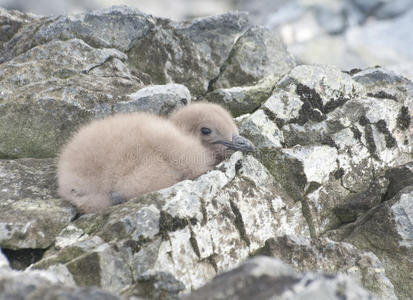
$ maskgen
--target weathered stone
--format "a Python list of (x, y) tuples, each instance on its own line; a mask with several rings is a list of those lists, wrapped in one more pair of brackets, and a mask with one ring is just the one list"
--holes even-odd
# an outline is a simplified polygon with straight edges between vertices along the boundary
[(243, 114), (251, 112), (257, 109), (270, 95), (275, 85), (279, 78), (278, 76), (271, 75), (259, 81), (256, 85), (244, 87), (221, 88), (213, 90), (206, 95), (206, 99), (211, 102), (219, 103), (231, 111), (234, 117), (237, 117)]
[(283, 236), (275, 239), (271, 239), (267, 240), (266, 244), (257, 254), (270, 256), (279, 258), (284, 262), (290, 265), (296, 270), (302, 272), (306, 272), (314, 270), (331, 274), (343, 273), (348, 275), (360, 283), (378, 297), (384, 299), (397, 299), (394, 293), (394, 289), (392, 284), (386, 276), (383, 264), (380, 261), (373, 253), (362, 251), (350, 244), (341, 242), (335, 242), (326, 238), (314, 239), (310, 240), (306, 239), (301, 239), (294, 236)]
[(66, 41), (52, 41), (46, 44), (33, 48), (25, 53), (1, 65), (0, 80), (4, 85), (0, 95), (0, 157), (50, 157), (55, 155), (60, 147), (80, 125), (94, 118), (111, 115), (113, 104), (118, 100), (126, 99), (126, 94), (142, 86), (129, 72), (121, 60), (126, 60), (126, 55), (114, 49), (94, 49), (81, 40), (74, 39)]
[(30, 22), (34, 22), (35, 16), (26, 14), (16, 11), (7, 11), (0, 7), (0, 51), (1, 51), (3, 44), (11, 39), (18, 30)]
[(189, 90), (184, 85), (176, 84), (167, 84), (165, 85), (156, 85), (143, 88), (129, 96), (130, 100), (115, 103), (113, 106), (113, 111), (117, 113), (119, 112), (128, 113), (126, 112), (142, 111), (151, 112), (160, 115), (166, 115), (177, 109), (183, 107), (191, 102), (191, 96)]
[(246, 117), (241, 120), (240, 129), (240, 134), (254, 141), (254, 145), (259, 149), (268, 148), (276, 149), (281, 147), (281, 146), (284, 141), (282, 132), (278, 128), (266, 115), (263, 110), (257, 110), (252, 114)]
[(129, 53), (129, 62), (133, 70), (143, 72), (149, 75), (154, 83), (166, 83), (171, 81), (184, 84), (188, 87), (193, 95), (198, 96), (205, 94), (209, 90), (210, 81), (218, 76), (221, 68), (228, 56), (235, 40), (248, 28), (248, 19), (246, 13), (229, 13), (223, 15), (197, 19), (187, 23), (174, 23), (168, 20), (159, 20), (156, 27), (141, 39), (136, 39)]
[(1, 56), (0, 62), (5, 61), (28, 50), (32, 47), (54, 40), (66, 40), (76, 38), (82, 39), (85, 42), (93, 47), (100, 48), (116, 48), (122, 51), (128, 51), (134, 41), (146, 35), (155, 24), (155, 19), (149, 15), (143, 13), (136, 9), (121, 6), (117, 6), (108, 9), (98, 10), (83, 14), (54, 17), (47, 18), (36, 24), (34, 28), (30, 26), (25, 27), (20, 34), (9, 41), (5, 46)]
[(100, 299), (105, 300), (116, 300), (121, 298), (93, 287), (83, 288), (79, 288), (71, 286), (64, 286), (52, 273), (43, 271), (31, 271), (21, 272), (10, 270), (0, 270), (0, 298), (13, 300), (24, 299), (38, 299), (85, 300), (87, 299), (96, 300)]
[(412, 293), (412, 281), (411, 276), (405, 276), (410, 273), (413, 268), (413, 264), (407, 257), (412, 256), (413, 244), (413, 229), (411, 221), (413, 217), (412, 201), (413, 197), (413, 188), (411, 185), (401, 189), (390, 199), (376, 206), (363, 216), (358, 218), (355, 222), (343, 227), (336, 231), (329, 234), (333, 237), (342, 239), (355, 245), (359, 248), (371, 251), (376, 254), (383, 263), (387, 275), (394, 285), (396, 295), (401, 299), (408, 299)]
[[(241, 86), (250, 85), (256, 82), (266, 76), (273, 74), (277, 76), (282, 76), (294, 67), (295, 63), (293, 58), (286, 50), (278, 35), (274, 32), (259, 26), (253, 26), (244, 33), (236, 42), (226, 62), (222, 67), (218, 78), (214, 80), (212, 88), (227, 88), (231, 86)], [(249, 55), (254, 52), (254, 56)]]
[[(5, 32), (0, 43), (0, 157), (54, 157), (60, 146), (83, 123), (119, 112), (150, 111), (164, 115), (189, 102), (192, 94), (196, 100), (203, 97), (226, 106), (236, 116), (240, 131), (254, 141), (258, 151), (251, 156), (237, 153), (213, 170), (194, 180), (187, 180), (160, 191), (145, 195), (95, 214), (84, 215), (72, 221), (76, 213), (71, 206), (56, 197), (53, 161), (32, 159), (0, 161), (0, 196), (4, 222), (0, 243), (10, 264), (0, 258), (0, 267), (25, 269), (30, 263), (30, 274), (39, 268), (56, 283), (65, 284), (64, 291), (78, 295), (74, 286), (98, 286), (122, 296), (176, 299), (182, 293), (200, 287), (217, 274), (231, 269), (249, 256), (264, 253), (278, 256), (301, 271), (316, 269), (330, 273), (345, 272), (354, 277), (376, 295), (383, 298), (408, 298), (411, 293), (413, 229), (411, 225), (413, 83), (405, 78), (379, 67), (343, 72), (337, 67), (306, 65), (297, 66), (274, 34), (260, 27), (252, 26), (245, 13), (231, 13), (181, 23), (153, 17), (125, 7), (115, 8), (70, 16), (39, 18), (8, 12), (4, 20), (0, 10), (0, 32)], [(347, 293), (353, 285), (339, 275), (294, 275), (293, 280), (265, 278), (259, 287), (270, 286), (269, 290), (258, 289), (258, 294), (279, 295), (287, 287), (293, 296), (320, 299), (320, 285), (327, 298), (353, 297)], [(300, 14), (311, 23), (308, 33), (322, 36), (326, 31), (340, 33), (347, 22), (328, 23), (328, 17), (346, 11), (343, 5), (330, 2), (321, 11), (312, 3), (304, 10), (294, 10), (300, 6), (295, 2), (290, 5), (291, 19)], [(257, 294), (257, 285), (250, 284), (251, 289), (240, 293), (248, 299)], [(66, 297), (56, 288), (51, 297)], [(48, 298), (47, 288), (35, 293)], [(230, 286), (216, 290), (233, 292)]]
[(121, 295), (130, 299), (132, 297), (142, 297), (142, 299), (164, 299), (166, 300), (179, 299), (181, 298), (177, 295), (185, 289), (185, 287), (183, 283), (175, 279), (171, 274), (163, 272), (158, 273), (149, 275), (140, 275), (137, 279), (135, 284), (127, 291)]
[(264, 257), (258, 257), (253, 259), (248, 260), (235, 269), (217, 276), (213, 281), (188, 295), (183, 299), (249, 299), (253, 298), (260, 299), (271, 299), (275, 298), (280, 299), (344, 299), (371, 299), (373, 296), (362, 288), (347, 276), (340, 274), (334, 276), (325, 274), (306, 273), (300, 274), (296, 273), (288, 266), (277, 260)]
[(66, 202), (57, 198), (56, 193), (54, 160), (22, 159), (19, 160), (0, 160), (0, 204), (2, 212), (0, 216), (0, 244), (2, 248), (11, 249), (15, 250), (28, 248), (35, 249), (44, 249), (49, 247), (54, 241), (59, 232), (73, 219), (76, 214), (75, 209)]
[[(199, 287), (219, 272), (227, 270), (264, 245), (266, 240), (274, 236), (294, 233), (308, 237), (308, 230), (305, 220), (302, 216), (300, 204), (292, 201), (263, 166), (251, 156), (243, 156), (238, 152), (233, 155), (230, 160), (222, 163), (214, 170), (193, 181), (187, 180), (157, 192), (145, 195), (108, 209), (97, 215), (84, 215), (66, 228), (56, 240), (59, 248), (49, 250), (34, 267), (44, 269), (56, 264), (65, 265), (78, 285), (97, 285), (114, 292), (120, 292), (120, 284), (129, 285), (142, 279), (140, 275), (154, 276), (160, 272), (167, 272), (176, 280), (183, 283), (186, 290)], [(138, 294), (147, 287), (147, 282), (131, 287), (131, 293)], [(109, 284), (105, 276), (114, 276), (113, 271), (118, 275)], [(106, 243), (97, 237), (102, 237)]]

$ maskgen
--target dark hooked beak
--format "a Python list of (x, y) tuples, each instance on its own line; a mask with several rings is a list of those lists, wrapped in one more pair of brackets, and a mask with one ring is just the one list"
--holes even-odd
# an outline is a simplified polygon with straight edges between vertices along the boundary
[(252, 142), (245, 138), (241, 136), (237, 135), (234, 134), (232, 137), (232, 141), (222, 140), (224, 141), (219, 141), (215, 142), (223, 145), (232, 150), (246, 152), (253, 152), (255, 151), (255, 147), (252, 143)]

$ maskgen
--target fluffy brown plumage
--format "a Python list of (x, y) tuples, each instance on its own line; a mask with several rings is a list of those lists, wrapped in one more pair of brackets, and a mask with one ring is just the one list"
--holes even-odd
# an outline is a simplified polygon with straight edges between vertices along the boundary
[(254, 147), (248, 140), (239, 136), (237, 128), (228, 112), (219, 105), (206, 103), (197, 103), (185, 107), (172, 114), (168, 119), (146, 113), (119, 114), (102, 120), (93, 121), (79, 130), (62, 150), (58, 164), (58, 194), (75, 205), (83, 213), (95, 212), (101, 209), (142, 194), (170, 186), (184, 179), (193, 179), (210, 170), (223, 159), (228, 150), (254, 151)]

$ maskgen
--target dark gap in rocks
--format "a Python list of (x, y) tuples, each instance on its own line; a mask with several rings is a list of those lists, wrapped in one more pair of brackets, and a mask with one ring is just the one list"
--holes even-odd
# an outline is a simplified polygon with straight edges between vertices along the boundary
[(312, 217), (311, 210), (308, 201), (303, 197), (299, 200), (301, 201), (302, 211), (304, 217), (307, 223), (309, 230), (311, 239), (316, 237), (316, 232)]
[(375, 123), (376, 127), (380, 133), (384, 134), (387, 148), (391, 148), (397, 145), (397, 143), (395, 139), (392, 135), (390, 131), (388, 129), (385, 120), (381, 119), (376, 124)]
[(367, 92), (367, 96), (375, 98), (384, 99), (391, 99), (397, 101), (397, 98), (393, 95), (390, 94), (384, 91), (378, 91), (380, 92), (373, 93), (369, 92), (368, 94)]
[(406, 187), (413, 185), (413, 172), (406, 166), (403, 166), (391, 169), (390, 169), (385, 172), (385, 177), (389, 180), (389, 184), (386, 193), (382, 196), (382, 201), (386, 201), (392, 198), (400, 191)]
[(194, 251), (198, 258), (200, 258), (201, 257), (199, 247), (196, 239), (192, 230), (191, 231), (191, 236), (189, 240), (192, 247)]
[(178, 217), (173, 217), (169, 214), (167, 212), (161, 211), (160, 216), (159, 224), (160, 228), (160, 232), (163, 237), (167, 232), (173, 232), (177, 230), (185, 228), (189, 223), (187, 219), (177, 218)]
[(297, 83), (296, 92), (303, 104), (300, 109), (298, 118), (293, 118), (295, 119), (290, 120), (290, 123), (297, 123), (300, 125), (304, 125), (307, 121), (311, 120), (312, 121), (319, 122), (324, 121), (325, 117), (322, 112), (323, 110), (323, 103), (321, 98), (319, 94), (315, 90), (304, 85), (300, 83)]
[(402, 130), (406, 130), (410, 126), (411, 118), (408, 108), (409, 107), (403, 106), (402, 106), (399, 113), (397, 117), (397, 127)]
[(202, 226), (206, 224), (208, 220), (208, 216), (207, 212), (206, 207), (205, 199), (201, 197), (200, 199), (201, 205), (201, 209), (202, 217), (201, 224)]
[(6, 256), (9, 261), (11, 268), (17, 270), (25, 270), (28, 266), (41, 260), (43, 256), (47, 249), (20, 249), (16, 250), (8, 249), (1, 249), (4, 255)]
[(338, 96), (336, 99), (332, 98), (330, 98), (330, 101), (325, 104), (323, 108), (323, 113), (327, 114), (328, 113), (333, 111), (337, 108), (344, 105), (346, 102), (350, 100), (350, 98), (349, 97), (345, 97), (342, 91), (340, 91)]
[(230, 204), (231, 208), (232, 211), (235, 216), (235, 225), (239, 232), (241, 239), (245, 241), (245, 242), (248, 246), (250, 245), (250, 241), (248, 237), (246, 232), (245, 227), (242, 216), (240, 212), (238, 207), (236, 205), (232, 200), (230, 200)]
[(369, 124), (369, 120), (363, 115), (359, 118), (359, 121), (358, 121), (360, 125), (364, 127), (365, 126), (368, 124)]
[(159, 271), (153, 274), (147, 274), (139, 275), (134, 286), (132, 286), (132, 289), (127, 293), (129, 297), (132, 296), (136, 297), (142, 299), (141, 297), (148, 299), (179, 299), (179, 293), (183, 292), (186, 286), (180, 281), (175, 278), (171, 273)]
[(376, 127), (380, 133), (381, 133), (385, 134), (389, 132), (387, 128), (387, 124), (386, 124), (385, 120), (382, 119), (380, 120), (376, 123)]
[(235, 164), (235, 171), (237, 175), (242, 167), (242, 163), (241, 160), (238, 160)]
[(358, 68), (354, 68), (348, 71), (342, 71), (345, 73), (351, 75), (351, 76), (356, 74), (362, 71), (362, 70)]
[(340, 179), (344, 176), (345, 172), (343, 168), (341, 166), (340, 168), (336, 170), (333, 174), (334, 178), (338, 180), (339, 179)]
[(265, 114), (271, 121), (275, 121), (277, 119), (276, 114), (267, 108), (265, 107), (263, 107), (263, 110)]
[(376, 152), (377, 148), (374, 140), (372, 128), (370, 124), (366, 124), (364, 129), (365, 133), (365, 137), (367, 145), (366, 146), (370, 154), (374, 157), (378, 156), (376, 154)]
[(275, 122), (275, 123), (280, 130), (285, 124), (285, 121), (279, 118), (277, 118), (276, 114), (267, 108), (265, 107), (260, 108), (263, 110), (265, 114), (271, 121)]
[(132, 254), (134, 254), (140, 251), (141, 249), (141, 244), (138, 242), (134, 240), (128, 240), (122, 245), (124, 246), (130, 249), (131, 249)]
[(343, 224), (351, 223), (357, 220), (360, 216), (364, 214), (374, 207), (378, 205), (382, 202), (383, 192), (388, 189), (387, 180), (384, 181), (379, 179), (375, 179), (371, 183), (368, 188), (364, 191), (349, 195), (345, 200), (343, 204), (333, 208), (333, 212)]
[(322, 111), (323, 104), (320, 96), (315, 90), (315, 89), (310, 88), (300, 83), (298, 83), (296, 87), (296, 92), (297, 94), (303, 102), (308, 102), (311, 106), (313, 108)]
[(328, 136), (323, 136), (321, 142), (322, 145), (325, 145), (338, 149), (338, 147), (334, 140), (329, 136), (327, 135)]
[(314, 191), (318, 189), (318, 188), (322, 185), (317, 182), (311, 181), (308, 185), (305, 192), (306, 194), (306, 195), (313, 192)]
[(214, 269), (217, 274), (218, 272), (218, 268), (217, 264), (215, 260), (215, 254), (212, 255), (207, 258), (208, 261)]
[(359, 141), (361, 140), (361, 137), (362, 135), (360, 131), (357, 127), (350, 127), (350, 129), (352, 132), (355, 139)]

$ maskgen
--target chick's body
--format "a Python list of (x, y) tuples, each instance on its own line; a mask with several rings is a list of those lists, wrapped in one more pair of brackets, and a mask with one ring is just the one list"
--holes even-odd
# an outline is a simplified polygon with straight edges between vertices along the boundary
[[(168, 119), (146, 113), (119, 114), (105, 119), (93, 121), (80, 129), (63, 149), (59, 158), (58, 167), (58, 192), (61, 197), (71, 202), (83, 213), (96, 212), (117, 202), (114, 198), (120, 197), (125, 200), (170, 186), (184, 179), (193, 179), (213, 168), (222, 158), (219, 152), (227, 148), (219, 144), (225, 140), (227, 144), (233, 134), (237, 134), (237, 130), (229, 114), (219, 106), (212, 104), (195, 104), (189, 106)], [(215, 117), (211, 118), (207, 112), (210, 109), (223, 111), (218, 121)], [(201, 127), (204, 131), (206, 126), (212, 128), (205, 139), (199, 132)], [(213, 123), (219, 123), (217, 128)]]

